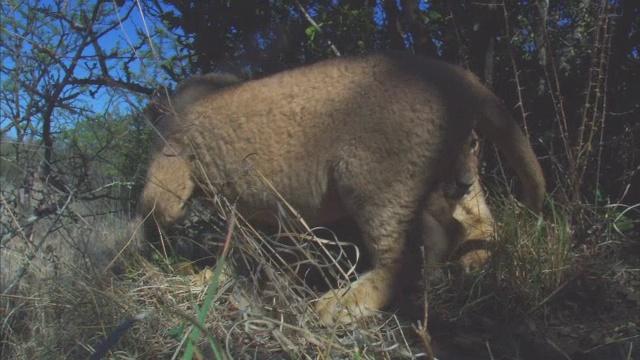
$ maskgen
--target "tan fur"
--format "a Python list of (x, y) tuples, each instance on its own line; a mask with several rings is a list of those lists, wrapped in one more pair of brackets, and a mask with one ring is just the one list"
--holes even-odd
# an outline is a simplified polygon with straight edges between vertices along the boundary
[[(465, 145), (454, 164), (452, 172), (443, 178), (436, 189), (428, 196), (425, 205), (417, 220), (417, 234), (420, 244), (425, 246), (425, 265), (427, 269), (432, 269), (442, 262), (452, 260), (453, 255), (465, 248), (465, 242), (474, 242), (485, 243), (494, 239), (494, 219), (486, 202), (486, 196), (481, 184), (479, 176), (479, 144), (476, 136), (473, 132), (469, 142)], [(488, 249), (470, 249), (460, 255), (458, 262), (466, 273), (482, 268), (489, 258), (490, 254)]]
[(478, 172), (477, 136), (473, 132), (470, 139), (463, 146), (462, 150), (455, 161), (451, 173), (446, 175), (431, 194), (427, 197), (423, 209), (417, 218), (418, 235), (421, 239), (420, 245), (424, 245), (425, 268), (430, 271), (441, 262), (449, 259), (455, 251), (467, 237), (467, 229), (459, 220), (454, 217), (454, 212), (460, 205), (474, 185), (479, 183)]
[[(480, 241), (485, 242), (494, 240), (495, 222), (490, 210), (486, 203), (486, 196), (480, 182), (476, 181), (471, 187), (469, 193), (462, 198), (454, 209), (453, 215), (462, 225), (465, 229), (466, 233), (464, 241)], [(466, 273), (482, 268), (489, 258), (490, 252), (486, 249), (474, 249), (462, 254), (458, 261)], [(464, 244), (459, 245), (464, 247)]]
[[(544, 183), (539, 166), (526, 138), (508, 115), (498, 98), (486, 88), (469, 72), (450, 64), (401, 53), (389, 53), (361, 57), (343, 57), (288, 71), (262, 79), (211, 91), (181, 104), (175, 104), (176, 96), (170, 100), (175, 112), (166, 112), (158, 124), (160, 141), (156, 143), (142, 198), (145, 213), (154, 215), (145, 224), (147, 237), (157, 234), (155, 222), (161, 228), (169, 227), (183, 215), (185, 204), (195, 189), (205, 184), (236, 203), (240, 213), (258, 223), (272, 223), (279, 204), (272, 187), (298, 211), (311, 226), (353, 216), (373, 257), (373, 268), (350, 286), (322, 295), (315, 308), (326, 325), (336, 321), (346, 323), (381, 309), (388, 303), (408, 230), (424, 199), (433, 191), (441, 176), (452, 172), (452, 163), (476, 123), (503, 149), (525, 183), (525, 202), (535, 210), (540, 209), (544, 192)], [(513, 160), (529, 162), (530, 166), (524, 169)]]
[(451, 257), (462, 250), (466, 251), (460, 255), (458, 262), (467, 273), (481, 268), (487, 261), (490, 255), (489, 250), (484, 248), (478, 249), (467, 249), (471, 246), (464, 246), (475, 242), (483, 244), (494, 239), (494, 220), (486, 201), (486, 196), (481, 184), (479, 176), (479, 142), (474, 132), (469, 142), (458, 157), (448, 181), (446, 178), (439, 186), (447, 190), (440, 196), (434, 196), (439, 193), (435, 190), (427, 202), (428, 207), (422, 214), (422, 221), (429, 224), (422, 224), (422, 235), (424, 245), (433, 251), (427, 252), (426, 266), (434, 266), (439, 262), (446, 260), (452, 260)]
[(454, 211), (453, 216), (462, 223), (466, 230), (466, 239), (471, 240), (485, 240), (491, 237), (494, 232), (494, 220), (486, 202), (486, 196), (480, 182), (474, 182), (469, 191), (458, 203)]

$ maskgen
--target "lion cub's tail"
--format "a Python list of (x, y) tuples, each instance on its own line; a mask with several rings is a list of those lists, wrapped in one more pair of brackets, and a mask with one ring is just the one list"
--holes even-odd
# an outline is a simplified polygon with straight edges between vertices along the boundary
[(537, 212), (541, 211), (546, 190), (545, 180), (538, 159), (533, 151), (529, 140), (520, 128), (512, 118), (501, 102), (496, 96), (486, 102), (488, 112), (481, 117), (477, 123), (477, 127), (480, 132), (497, 146), (502, 152), (507, 159), (508, 163), (512, 166), (523, 183), (524, 189), (524, 194), (523, 201), (526, 206)]

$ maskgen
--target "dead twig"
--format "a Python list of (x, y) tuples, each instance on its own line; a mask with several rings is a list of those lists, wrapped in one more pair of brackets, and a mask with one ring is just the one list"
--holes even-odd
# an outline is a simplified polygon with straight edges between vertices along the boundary
[[(428, 299), (429, 279), (427, 270), (423, 266), (422, 273), (422, 277), (424, 284), (423, 297), (424, 314), (422, 322), (419, 320), (417, 324), (412, 324), (412, 327), (421, 341), (425, 350), (428, 360), (435, 360), (435, 358), (431, 344), (431, 337), (428, 331)], [(424, 251), (424, 246), (421, 246), (421, 253), (422, 263), (426, 265), (426, 259)]]
[[(18, 274), (9, 286), (3, 291), (3, 295), (9, 294), (12, 290), (21, 280), (27, 272), (32, 261), (37, 255), (44, 244), (48, 237), (53, 231), (55, 227), (60, 220), (64, 212), (70, 203), (73, 198), (73, 193), (70, 193), (63, 206), (57, 209), (56, 217), (42, 237), (35, 246), (31, 249), (31, 253), (26, 256), (26, 260), (18, 272)], [(29, 235), (32, 239), (33, 234)]]

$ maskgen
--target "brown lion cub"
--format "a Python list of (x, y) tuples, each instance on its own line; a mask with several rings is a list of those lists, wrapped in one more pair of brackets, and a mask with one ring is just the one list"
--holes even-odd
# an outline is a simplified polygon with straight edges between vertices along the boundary
[(452, 172), (439, 183), (436, 188), (427, 198), (423, 209), (416, 220), (416, 224), (421, 240), (420, 245), (424, 245), (425, 267), (428, 271), (437, 266), (440, 262), (448, 260), (451, 256), (467, 237), (467, 230), (463, 223), (454, 217), (454, 212), (475, 184), (479, 184), (478, 171), (478, 142), (476, 134), (472, 133), (469, 140), (464, 145), (453, 166)]
[[(479, 181), (475, 181), (472, 185), (466, 195), (460, 200), (455, 208), (453, 215), (455, 219), (461, 223), (465, 229), (465, 240), (459, 245), (459, 250), (462, 250), (458, 262), (466, 273), (479, 269), (485, 265), (491, 255), (490, 250), (486, 249), (486, 245), (492, 241), (495, 241), (495, 221), (486, 201), (486, 195)], [(477, 245), (482, 245), (478, 249)], [(472, 247), (476, 244), (476, 248)]]
[(158, 121), (157, 136), (142, 197), (143, 210), (147, 217), (145, 232), (149, 238), (157, 234), (157, 227), (168, 228), (184, 215), (186, 202), (201, 184), (205, 184), (238, 205), (236, 210), (256, 224), (273, 224), (277, 219), (280, 198), (285, 199), (312, 226), (350, 217), (355, 220), (372, 257), (373, 268), (349, 286), (325, 294), (317, 301), (316, 310), (324, 323), (347, 323), (380, 310), (388, 304), (399, 267), (408, 231), (423, 202), (436, 188), (441, 176), (452, 172), (452, 165), (475, 125), (502, 150), (525, 184), (524, 202), (536, 210), (540, 209), (545, 191), (543, 175), (527, 139), (496, 96), (471, 73), (457, 66), (405, 53), (392, 52), (361, 57), (343, 57), (301, 67), (261, 79), (228, 86), (195, 96), (192, 102), (176, 103), (180, 96), (169, 98), (172, 111), (164, 112)]

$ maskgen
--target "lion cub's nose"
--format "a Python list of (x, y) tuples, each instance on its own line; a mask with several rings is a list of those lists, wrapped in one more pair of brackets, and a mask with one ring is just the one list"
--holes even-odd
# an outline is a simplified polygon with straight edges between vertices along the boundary
[(468, 172), (456, 180), (456, 186), (458, 189), (462, 194), (462, 195), (466, 195), (470, 190), (472, 186), (475, 181), (475, 174), (472, 172)]
[(470, 182), (458, 180), (457, 182), (456, 180), (455, 188), (452, 195), (448, 197), (455, 199), (460, 199), (469, 193), (472, 185), (473, 181)]
[(445, 197), (451, 200), (459, 200), (463, 197), (469, 193), (476, 179), (474, 172), (466, 172), (451, 180), (443, 184), (443, 190)]

